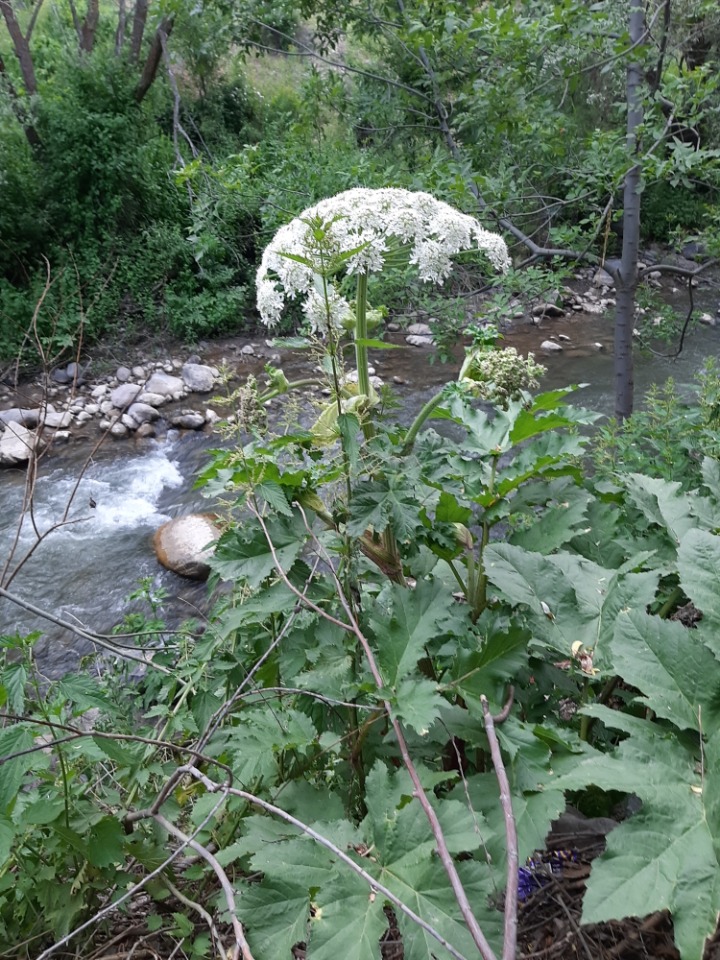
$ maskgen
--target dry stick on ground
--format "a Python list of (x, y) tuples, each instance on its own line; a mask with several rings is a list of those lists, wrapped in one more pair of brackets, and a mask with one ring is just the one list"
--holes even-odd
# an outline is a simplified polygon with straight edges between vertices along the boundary
[[(438, 854), (449, 880), (460, 911), (476, 946), (484, 960), (496, 960), (495, 955), (473, 912), (468, 897), (458, 873), (436, 813), (429, 801), (409, 752), (404, 733), (390, 703), (385, 700), (383, 705), (395, 733), (403, 762), (413, 784), (415, 796), (422, 806), (436, 842)], [(297, 504), (314, 547), (327, 565), (334, 581), (339, 599), (348, 619), (346, 624), (305, 599), (305, 603), (323, 617), (356, 637), (364, 653), (376, 686), (381, 690), (385, 685), (370, 644), (357, 622), (340, 581), (335, 572), (331, 559), (309, 526), (306, 515), (301, 506)], [(251, 512), (255, 517), (263, 530), (277, 573), (288, 588), (302, 600), (300, 593), (290, 581), (280, 562), (266, 524), (259, 512), (251, 508)]]

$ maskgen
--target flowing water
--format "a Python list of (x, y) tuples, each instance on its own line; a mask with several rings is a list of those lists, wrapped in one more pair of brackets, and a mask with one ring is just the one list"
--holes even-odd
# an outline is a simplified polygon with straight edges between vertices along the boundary
[[(102, 447), (78, 484), (66, 524), (51, 532), (23, 565), (9, 588), (18, 595), (50, 612), (59, 619), (106, 633), (137, 605), (125, 600), (143, 576), (169, 593), (164, 613), (172, 624), (204, 610), (206, 587), (186, 581), (159, 567), (150, 544), (154, 530), (173, 516), (209, 509), (199, 492), (192, 489), (193, 479), (219, 441), (217, 436), (190, 433), (154, 441), (119, 441)], [(577, 314), (536, 327), (522, 324), (505, 339), (522, 353), (536, 349), (551, 334), (569, 336), (562, 353), (541, 358), (549, 369), (541, 388), (550, 389), (572, 383), (589, 384), (575, 395), (578, 403), (607, 414), (612, 412), (612, 319)], [(372, 358), (378, 372), (389, 384), (395, 377), (402, 382), (393, 387), (401, 406), (392, 414), (406, 424), (441, 384), (455, 377), (458, 364), (430, 364), (428, 351), (410, 347), (379, 352)], [(44, 634), (36, 647), (38, 661), (49, 676), (62, 674), (93, 646), (60, 626), (42, 620), (0, 598), (0, 635), (39, 630)], [(72, 445), (46, 461), (36, 489), (34, 519), (41, 534), (60, 521), (88, 449)], [(681, 358), (675, 362), (654, 358), (638, 358), (636, 368), (636, 396), (641, 397), (651, 383), (662, 382), (671, 374), (679, 384), (689, 383), (707, 356), (720, 357), (720, 328), (701, 327), (691, 336)], [(1, 474), (0, 557), (7, 557), (15, 537), (25, 481), (24, 472), (7, 470)], [(307, 375), (307, 357), (295, 354), (282, 364), (291, 379)], [(15, 556), (21, 558), (36, 538), (26, 515)], [(241, 366), (239, 376), (261, 371), (261, 362)]]

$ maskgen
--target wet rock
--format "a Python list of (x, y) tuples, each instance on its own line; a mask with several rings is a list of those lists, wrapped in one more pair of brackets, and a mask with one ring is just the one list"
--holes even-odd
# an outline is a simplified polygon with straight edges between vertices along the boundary
[(251, 344), (247, 344), (242, 347), (240, 351), (241, 355), (250, 356), (255, 355), (255, 349)]
[(128, 436), (128, 428), (121, 422), (118, 421), (111, 424), (109, 431), (113, 437), (121, 438)]
[(594, 349), (600, 352), (605, 350), (605, 345), (600, 342), (595, 342), (593, 345)]
[(434, 344), (434, 340), (432, 336), (414, 335), (410, 335), (405, 337), (407, 344), (417, 347), (432, 347)]
[(148, 394), (158, 394), (166, 397), (173, 397), (176, 393), (180, 393), (184, 392), (184, 384), (182, 379), (161, 371), (158, 371), (151, 376), (145, 385), (143, 393)]
[(711, 314), (707, 313), (702, 313), (699, 317), (699, 322), (706, 325), (714, 327), (716, 326), (716, 319)]
[(9, 423), (17, 423), (22, 424), (27, 427), (33, 428), (37, 426), (39, 421), (39, 409), (27, 409), (14, 407), (0, 412), (0, 423), (8, 424)]
[(407, 333), (414, 336), (428, 337), (432, 337), (432, 329), (427, 323), (413, 323), (408, 326)]
[(156, 408), (160, 407), (169, 402), (169, 397), (162, 394), (143, 391), (137, 397), (136, 403), (137, 402), (146, 404)]
[(220, 538), (220, 532), (215, 525), (213, 516), (209, 514), (196, 514), (173, 519), (159, 528), (153, 538), (153, 545), (157, 558), (162, 565), (180, 575), (192, 579), (205, 580), (210, 573), (209, 560), (213, 554), (215, 542)]
[(607, 271), (600, 267), (596, 272), (593, 278), (593, 284), (597, 287), (610, 287), (614, 286), (614, 281), (611, 275)]
[[(80, 425), (92, 420), (92, 414), (86, 410), (82, 410), (78, 412), (76, 418), (76, 422)], [(58, 433), (55, 434), (55, 440), (58, 436)]]
[(63, 429), (69, 427), (72, 422), (73, 416), (69, 411), (61, 412), (56, 411), (49, 403), (46, 410), (42, 413), (41, 420), (44, 426), (51, 428), (58, 428)]
[(127, 383), (119, 386), (112, 390), (110, 397), (113, 406), (117, 409), (122, 409), (130, 405), (137, 397), (141, 391), (141, 387), (136, 384)]
[(548, 302), (543, 302), (533, 307), (532, 312), (533, 316), (561, 317), (565, 315), (565, 312), (563, 308), (554, 303)]
[(552, 340), (545, 340), (540, 344), (540, 349), (548, 353), (555, 353), (563, 351), (563, 347), (558, 343)]
[(171, 426), (191, 430), (199, 430), (203, 428), (205, 424), (205, 419), (204, 415), (193, 411), (184, 411), (172, 417)]
[(195, 363), (186, 363), (182, 369), (182, 380), (187, 388), (193, 392), (199, 392), (204, 393), (212, 391), (215, 380), (216, 370), (208, 366)]
[(21, 423), (11, 422), (6, 423), (5, 429), (0, 438), (0, 466), (11, 466), (26, 465), (37, 445), (38, 439), (34, 433)]
[(68, 374), (66, 369), (63, 367), (57, 367), (52, 370), (50, 375), (53, 382), (63, 385), (70, 384), (73, 380), (72, 375)]
[(128, 415), (138, 424), (153, 421), (159, 418), (160, 414), (156, 408), (149, 404), (138, 402), (134, 402), (127, 410)]
[(136, 432), (136, 436), (143, 438), (152, 438), (156, 436), (156, 430), (154, 426), (150, 423), (144, 421), (138, 428)]

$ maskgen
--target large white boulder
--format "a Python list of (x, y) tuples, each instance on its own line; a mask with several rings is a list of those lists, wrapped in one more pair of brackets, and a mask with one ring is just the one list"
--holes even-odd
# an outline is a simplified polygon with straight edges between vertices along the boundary
[(27, 464), (38, 442), (37, 435), (22, 424), (10, 421), (6, 423), (4, 432), (0, 436), (0, 466), (15, 466)]
[(215, 523), (215, 517), (210, 514), (194, 514), (175, 518), (162, 526), (154, 533), (153, 546), (159, 562), (168, 569), (182, 576), (197, 580), (203, 580), (208, 577), (210, 570), (208, 561), (214, 552), (214, 545), (221, 535)]

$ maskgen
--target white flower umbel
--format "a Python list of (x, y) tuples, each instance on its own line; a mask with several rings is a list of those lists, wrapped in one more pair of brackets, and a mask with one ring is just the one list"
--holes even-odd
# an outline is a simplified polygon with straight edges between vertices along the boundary
[[(262, 321), (269, 327), (277, 324), (287, 301), (300, 296), (308, 297), (304, 309), (313, 332), (326, 333), (328, 320), (336, 327), (349, 315), (349, 307), (331, 282), (332, 264), (342, 263), (347, 273), (360, 275), (382, 271), (391, 240), (409, 246), (409, 263), (417, 266), (422, 281), (443, 282), (452, 271), (452, 255), (475, 247), (482, 250), (495, 268), (504, 271), (511, 265), (506, 245), (500, 236), (484, 229), (478, 221), (428, 194), (392, 188), (380, 189), (357, 188), (321, 201), (280, 229), (265, 251), (257, 275), (257, 304)], [(328, 307), (321, 310), (317, 279), (324, 276), (328, 293)], [(318, 242), (318, 228), (323, 236)]]

